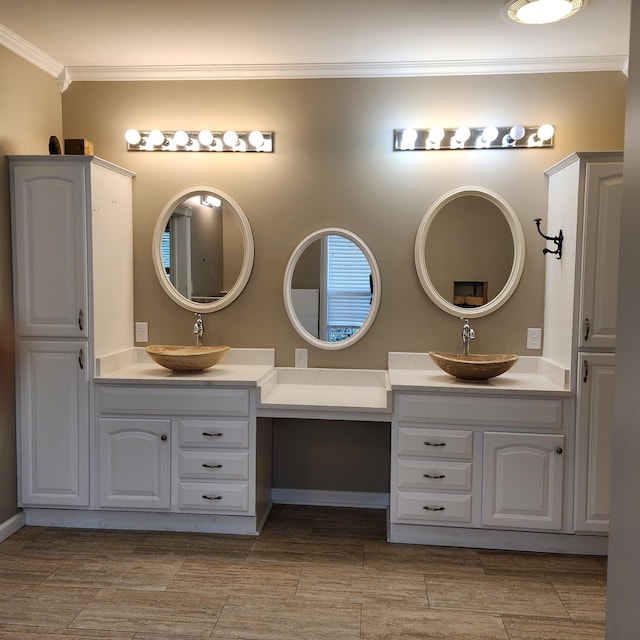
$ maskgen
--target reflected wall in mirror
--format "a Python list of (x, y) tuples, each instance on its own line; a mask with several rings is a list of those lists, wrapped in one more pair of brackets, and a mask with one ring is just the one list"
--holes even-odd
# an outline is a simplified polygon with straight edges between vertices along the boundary
[(456, 316), (475, 317), (487, 315), (504, 304), (513, 293), (519, 282), (524, 264), (524, 237), (520, 223), (510, 205), (498, 195), (481, 187), (467, 186), (450, 191), (437, 200), (426, 213), (417, 232), (415, 246), (415, 263), (419, 279), (425, 291), (436, 305), (446, 312)]
[(184, 308), (201, 313), (216, 311), (228, 305), (242, 292), (249, 278), (253, 264), (254, 246), (252, 234), (247, 218), (240, 207), (230, 196), (210, 187), (195, 187), (181, 192), (169, 202), (160, 215), (154, 231), (152, 250), (154, 268), (161, 285), (170, 298)]
[(292, 254), (285, 271), (283, 290), (286, 311), (295, 330), (308, 342), (322, 349), (342, 349), (361, 339), (372, 324), (378, 309), (380, 300), (380, 274), (373, 254), (360, 238), (347, 230), (336, 228), (328, 228), (314, 232), (301, 241)]

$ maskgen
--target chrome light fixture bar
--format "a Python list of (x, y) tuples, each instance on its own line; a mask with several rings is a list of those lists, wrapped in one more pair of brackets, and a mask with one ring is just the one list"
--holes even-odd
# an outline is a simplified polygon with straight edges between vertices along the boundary
[(146, 131), (134, 129), (129, 129), (124, 133), (128, 151), (211, 152), (256, 152), (269, 153), (273, 152), (273, 132), (267, 131), (213, 131), (206, 129), (198, 131), (188, 131), (184, 130), (170, 131), (152, 130)]
[(437, 126), (427, 129), (417, 129), (411, 128), (394, 130), (394, 138), (393, 145), (394, 151), (427, 151), (450, 150), (464, 150), (553, 147), (555, 128), (549, 124), (537, 126), (525, 126), (516, 124), (507, 126), (496, 126), (444, 128)]

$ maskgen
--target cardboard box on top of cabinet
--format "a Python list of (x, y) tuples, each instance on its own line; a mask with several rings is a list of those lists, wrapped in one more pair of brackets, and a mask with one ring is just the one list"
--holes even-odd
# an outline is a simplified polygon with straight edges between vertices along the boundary
[(64, 153), (70, 155), (94, 155), (94, 146), (92, 142), (84, 139), (65, 139), (64, 144)]

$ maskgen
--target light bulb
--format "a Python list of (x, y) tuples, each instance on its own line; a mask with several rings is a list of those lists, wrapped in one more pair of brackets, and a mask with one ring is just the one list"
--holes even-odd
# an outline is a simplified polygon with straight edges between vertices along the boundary
[(401, 149), (406, 150), (415, 148), (415, 143), (418, 136), (418, 132), (413, 128), (409, 128), (402, 131), (402, 134), (400, 144)]
[(540, 140), (545, 141), (550, 140), (553, 136), (555, 132), (553, 125), (549, 124), (544, 124), (538, 129), (537, 136)]
[(517, 141), (522, 139), (525, 135), (525, 128), (521, 125), (515, 125), (510, 128), (509, 136), (512, 140)]
[(455, 140), (459, 143), (464, 143), (470, 138), (471, 132), (469, 128), (464, 126), (456, 128), (455, 136)]
[(494, 126), (489, 126), (483, 129), (482, 136), (483, 142), (491, 143), (497, 138), (498, 134), (498, 129)]
[(214, 139), (213, 135), (211, 131), (206, 129), (200, 131), (198, 135), (198, 140), (200, 144), (206, 147), (211, 145)]
[(191, 139), (189, 135), (183, 130), (179, 130), (174, 133), (173, 139), (176, 145), (182, 147), (189, 145), (191, 143)]
[(233, 147), (237, 144), (239, 139), (237, 133), (234, 131), (230, 130), (223, 133), (223, 141), (226, 146)]
[(137, 129), (128, 129), (125, 133), (124, 137), (127, 143), (131, 145), (136, 145), (140, 144), (142, 137), (140, 133)]
[(430, 142), (437, 145), (441, 142), (445, 135), (445, 130), (441, 127), (437, 126), (430, 129), (428, 140)]
[(256, 148), (263, 146), (264, 142), (264, 136), (261, 131), (254, 130), (250, 132), (249, 137), (249, 141), (252, 146)]
[(154, 146), (159, 146), (163, 144), (165, 140), (165, 136), (163, 132), (157, 129), (154, 129), (149, 134), (149, 139), (150, 143)]

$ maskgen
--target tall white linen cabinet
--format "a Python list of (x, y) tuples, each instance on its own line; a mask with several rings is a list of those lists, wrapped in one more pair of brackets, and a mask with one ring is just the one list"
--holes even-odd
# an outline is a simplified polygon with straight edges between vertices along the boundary
[(574, 530), (579, 533), (604, 534), (608, 533), (611, 462), (611, 442), (613, 411), (614, 372), (620, 228), (623, 176), (623, 152), (578, 152), (569, 156), (546, 171), (549, 193), (547, 235), (554, 236), (562, 229), (564, 237), (562, 258), (558, 260), (552, 254), (546, 257), (544, 357), (572, 371), (571, 387), (576, 393), (576, 455), (574, 509)]
[(17, 432), (19, 459), (18, 497), (20, 506), (86, 508), (90, 505), (90, 422), (93, 411), (92, 384), (95, 358), (133, 347), (133, 297), (132, 172), (93, 156), (9, 156), (12, 215), (15, 333), (16, 339)]

